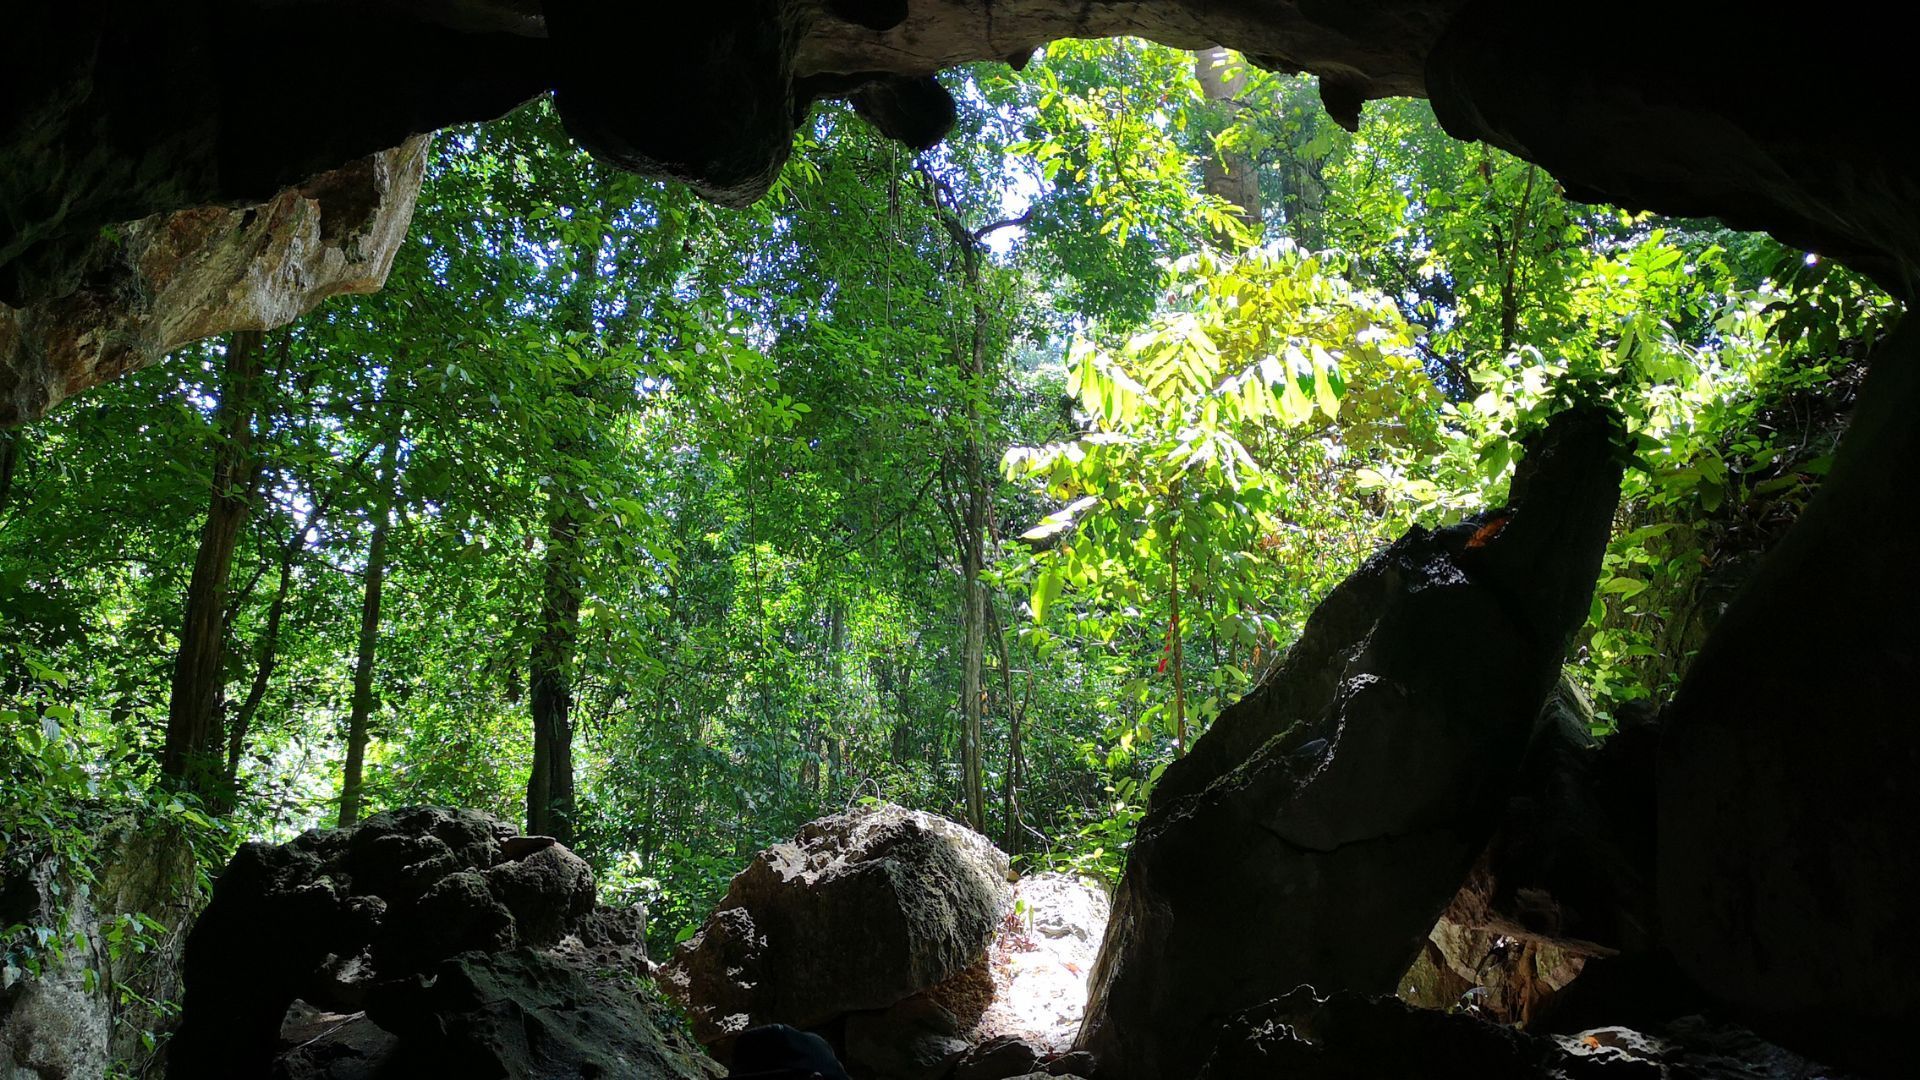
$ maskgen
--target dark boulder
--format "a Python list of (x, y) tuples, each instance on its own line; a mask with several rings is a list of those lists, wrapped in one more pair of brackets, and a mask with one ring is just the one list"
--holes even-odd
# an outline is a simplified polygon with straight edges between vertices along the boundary
[(718, 1066), (689, 1045), (678, 1046), (634, 995), (592, 979), (580, 969), (548, 953), (523, 947), (497, 953), (466, 953), (443, 961), (423, 975), (382, 983), (369, 998), (367, 1016), (400, 1038), (391, 1067), (383, 1076), (513, 1077), (540, 1080), (597, 1076), (654, 1080), (705, 1080), (718, 1074)]
[(1042, 1055), (1034, 1046), (1014, 1036), (999, 1036), (982, 1043), (965, 1054), (956, 1065), (952, 1080), (998, 1080), (1025, 1075), (1039, 1069)]
[(363, 1011), (349, 1014), (324, 1012), (298, 1002), (288, 1013), (281, 1030), (282, 1051), (273, 1064), (271, 1080), (367, 1080), (378, 1075), (393, 1062), (398, 1042), (397, 1037), (371, 1021)]
[(793, 841), (762, 851), (733, 880), (725, 897), (699, 933), (682, 945), (662, 972), (663, 985), (687, 1006), (696, 1036), (711, 1047), (751, 1027), (777, 1022), (808, 1028), (845, 1014), (884, 1009), (955, 977), (978, 961), (1011, 899), (1006, 856), (972, 831), (930, 814), (884, 805), (823, 818), (804, 827)]
[(581, 928), (594, 904), (594, 883), (587, 864), (557, 844), (509, 856), (514, 829), (478, 811), (413, 808), (378, 814), (351, 828), (311, 831), (284, 845), (245, 844), (215, 883), (212, 900), (189, 936), (185, 959), (183, 1021), (170, 1053), (172, 1075), (183, 1077), (264, 1075), (275, 1054), (283, 1018), (296, 998), (328, 1011), (354, 1012), (377, 983), (422, 974), (462, 951), (551, 946)]
[[(1559, 416), (1533, 441), (1513, 488), (1513, 509), (1438, 534), (1417, 527), (1332, 591), (1276, 673), (1222, 716), (1156, 786), (1114, 903), (1080, 1039), (1113, 1078), (1178, 1076), (1205, 1051), (1204, 1032), (1221, 1019), (1301, 985), (1390, 994), (1488, 841), (1516, 784), (1536, 719), (1557, 678), (1569, 635), (1584, 619), (1618, 495), (1617, 427), (1606, 415), (1576, 410)], [(1252, 916), (1223, 921), (1223, 908)]]
[[(1488, 1019), (1531, 1026), (1554, 1017), (1564, 992), (1594, 959), (1617, 968), (1620, 954), (1641, 957), (1657, 947), (1653, 924), (1654, 754), (1658, 740), (1658, 723), (1640, 723), (1599, 742), (1588, 732), (1594, 716), (1579, 688), (1564, 677), (1541, 714), (1513, 796), (1508, 799), (1491, 842), (1427, 938), (1420, 957), (1402, 980), (1400, 995), (1413, 1004), (1442, 1008), (1465, 1004)], [(1584, 1011), (1630, 1006), (1609, 993), (1604, 1003), (1585, 993)], [(1644, 1003), (1646, 992), (1623, 986)]]
[(1241, 1013), (1219, 1027), (1216, 1043), (1200, 1069), (1186, 1068), (1166, 1076), (1196, 1075), (1197, 1080), (1373, 1080), (1418, 1076), (1432, 1080), (1846, 1080), (1846, 1075), (1766, 1043), (1745, 1030), (1689, 1016), (1648, 1034), (1619, 1026), (1595, 1029), (1571, 1036), (1539, 1037), (1468, 1015), (1416, 1008), (1395, 999), (1347, 992), (1320, 997), (1305, 987)]
[(1197, 1072), (1191, 1065), (1161, 1074), (1167, 1076), (1194, 1074), (1198, 1080), (1264, 1080), (1269, 1077), (1291, 1080), (1382, 1080), (1389, 1077), (1423, 1077), (1432, 1080), (1543, 1080), (1560, 1075), (1553, 1070), (1564, 1055), (1555, 1042), (1458, 1014), (1411, 1006), (1396, 999), (1346, 992), (1320, 997), (1304, 986), (1273, 1001), (1248, 1009), (1217, 1027), (1217, 1041)]

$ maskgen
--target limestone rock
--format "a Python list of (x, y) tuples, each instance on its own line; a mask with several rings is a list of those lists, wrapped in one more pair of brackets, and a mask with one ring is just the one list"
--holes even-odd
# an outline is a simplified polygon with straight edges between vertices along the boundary
[(794, 840), (760, 852), (733, 880), (724, 899), (699, 933), (681, 945), (662, 973), (663, 985), (687, 1005), (696, 1036), (709, 1046), (760, 1024), (781, 1023), (806, 1028), (847, 1013), (883, 1009), (944, 982), (978, 960), (1011, 899), (1006, 857), (978, 834), (933, 815), (886, 805), (832, 816), (806, 825)]
[(297, 998), (325, 1010), (353, 1012), (384, 983), (434, 970), (443, 960), (470, 950), (496, 951), (522, 946), (547, 947), (580, 930), (594, 904), (593, 880), (585, 864), (561, 845), (547, 845), (513, 860), (505, 847), (515, 830), (481, 812), (415, 807), (378, 814), (346, 829), (313, 830), (285, 845), (245, 844), (215, 883), (212, 900), (192, 931), (186, 950), (183, 1024), (170, 1053), (173, 1076), (262, 1075), (273, 1058), (285, 1013)]
[(960, 1027), (951, 1013), (921, 995), (887, 1009), (854, 1013), (845, 1018), (845, 1057), (850, 1066), (857, 1065), (864, 1074), (886, 1080), (941, 1080), (949, 1075), (958, 1061), (970, 1050), (971, 1044), (959, 1035)]
[[(172, 1025), (165, 1005), (179, 992), (178, 964), (195, 893), (195, 862), (189, 839), (172, 825), (121, 819), (103, 824), (95, 845), (92, 883), (30, 846), (9, 851), (0, 866), (0, 927), (19, 925), (61, 929), (67, 939), (84, 941), (34, 975), (7, 964), (0, 968), (0, 1076), (53, 1080), (104, 1076), (111, 1063), (141, 1062), (150, 1056), (141, 1036), (165, 1037)], [(106, 935), (124, 931), (123, 920), (138, 914), (159, 928), (134, 930), (152, 941), (145, 951), (111, 948)], [(6, 956), (12, 943), (0, 939), (0, 956)]]
[(1166, 1075), (1194, 1075), (1199, 1080), (1250, 1080), (1255, 1077), (1284, 1076), (1291, 1080), (1378, 1080), (1388, 1077), (1429, 1077), (1441, 1080), (1552, 1080), (1567, 1075), (1554, 1069), (1564, 1055), (1557, 1043), (1463, 1015), (1417, 1008), (1394, 999), (1346, 992), (1319, 997), (1304, 985), (1293, 992), (1238, 1014), (1219, 1026), (1214, 1049), (1197, 1053), (1203, 1067), (1189, 1066)]
[(558, 1077), (606, 1076), (647, 1080), (707, 1080), (720, 1074), (718, 1065), (690, 1046), (677, 1046), (633, 996), (589, 979), (581, 970), (546, 953), (524, 947), (497, 953), (463, 953), (415, 977), (382, 983), (369, 1000), (368, 1016), (400, 1037), (389, 1076)]
[(1039, 1068), (1042, 1053), (1031, 1044), (1014, 1036), (998, 1036), (983, 1043), (969, 1051), (958, 1061), (953, 1072), (953, 1080), (1005, 1080), (1009, 1077), (1027, 1075)]
[(1197, 1075), (1198, 1080), (1241, 1080), (1271, 1076), (1299, 1080), (1366, 1080), (1415, 1076), (1451, 1080), (1844, 1080), (1848, 1076), (1759, 1040), (1750, 1032), (1689, 1017), (1650, 1033), (1617, 1027), (1596, 1029), (1569, 1036), (1541, 1037), (1464, 1014), (1418, 1009), (1392, 998), (1346, 993), (1319, 996), (1305, 987), (1238, 1015), (1220, 1027), (1217, 1042)]
[[(810, 101), (894, 80), (925, 86), (934, 72), (972, 61), (1018, 58), (1059, 37), (1143, 36), (1188, 49), (1224, 44), (1273, 69), (1317, 73), (1330, 112), (1351, 123), (1366, 99), (1430, 95), (1444, 124), (1461, 138), (1484, 138), (1549, 167), (1574, 194), (1684, 216), (1713, 214), (1855, 262), (1898, 289), (1920, 274), (1920, 152), (1906, 140), (1885, 138), (1874, 102), (1901, 100), (1907, 63), (1901, 36), (1877, 32), (1877, 7), (1855, 3), (1774, 19), (1726, 20), (1709, 7), (1627, 0), (1608, 9), (1618, 24), (1659, 26), (1672, 40), (1714, 40), (1720, 47), (1679, 66), (1656, 49), (1622, 55), (1607, 35), (1568, 34), (1563, 20), (1533, 18), (1526, 0), (1360, 0), (1334, 5), (1287, 0), (1138, 0), (1126, 3), (756, 0), (724, 5), (606, 5), (577, 0), (439, 0), (365, 5), (329, 0), (292, 4), (88, 0), (28, 6), (14, 14), (0, 64), (0, 297), (64, 297), (100, 227), (193, 206), (257, 203), (288, 184), (443, 125), (489, 118), (557, 84), (561, 114), (585, 145), (613, 162), (690, 182), (722, 201), (746, 203), (773, 178)], [(1768, 95), (1726, 94), (1756, 69), (1806, 73), (1788, 109)], [(325, 73), (304, 81), (279, 78), (287, 70)]]
[(1084, 1051), (1071, 1051), (1056, 1058), (1048, 1064), (1045, 1073), (1050, 1076), (1067, 1076), (1089, 1078), (1097, 1076), (1097, 1062), (1091, 1053)]
[(399, 1039), (367, 1018), (364, 1012), (347, 1014), (324, 1012), (297, 1001), (282, 1025), (280, 1040), (284, 1050), (274, 1061), (271, 1080), (366, 1080), (379, 1075), (393, 1060)]
[(1910, 602), (1920, 591), (1920, 323), (1910, 313), (1874, 354), (1859, 406), (1819, 494), (1722, 616), (1663, 716), (1658, 759), (1658, 911), (1661, 938), (1686, 975), (1761, 1034), (1846, 1067), (1893, 1076), (1911, 1071), (1907, 1033), (1920, 1025), (1920, 922), (1914, 918), (1911, 881), (1920, 880), (1920, 728), (1912, 722), (1911, 688), (1920, 670), (1920, 629)]
[(92, 386), (146, 366), (186, 343), (235, 329), (268, 329), (288, 323), (330, 296), (380, 289), (409, 227), (430, 141), (418, 136), (392, 150), (366, 157), (283, 191), (264, 204), (245, 207), (205, 206), (156, 215), (113, 227), (97, 239), (87, 257), (88, 270), (75, 290), (17, 308), (0, 303), (0, 426), (37, 418), (65, 399)]
[[(1302, 985), (1390, 994), (1490, 838), (1500, 811), (1515, 788), (1534, 723), (1557, 677), (1568, 637), (1585, 616), (1619, 492), (1613, 424), (1603, 415), (1563, 412), (1534, 443), (1514, 484), (1512, 510), (1438, 534), (1415, 528), (1330, 593), (1275, 674), (1225, 713), (1161, 779), (1138, 831), (1096, 968), (1079, 1044), (1095, 1053), (1108, 1077), (1146, 1080), (1183, 1073), (1203, 1053), (1206, 1024)], [(1221, 910), (1248, 913), (1248, 919), (1221, 919)]]
[(1069, 1051), (1084, 1017), (1090, 976), (1108, 923), (1110, 904), (1106, 890), (1098, 881), (1069, 874), (1045, 872), (1022, 877), (1014, 886), (1015, 910), (1006, 917), (988, 950), (988, 968), (993, 982), (991, 999), (969, 1037), (983, 1046), (997, 1038), (1014, 1037), (1049, 1055)]

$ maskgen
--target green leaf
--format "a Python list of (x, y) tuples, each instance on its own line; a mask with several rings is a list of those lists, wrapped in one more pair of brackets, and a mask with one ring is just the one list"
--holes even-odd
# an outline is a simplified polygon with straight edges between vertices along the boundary
[(1316, 345), (1314, 351), (1315, 359), (1314, 380), (1315, 400), (1321, 412), (1330, 419), (1337, 418), (1340, 402), (1329, 376), (1330, 367), (1319, 362), (1326, 354)]
[(1060, 593), (1063, 583), (1061, 574), (1058, 570), (1051, 567), (1039, 575), (1032, 590), (1030, 603), (1033, 620), (1037, 623), (1044, 622), (1046, 612), (1049, 605)]

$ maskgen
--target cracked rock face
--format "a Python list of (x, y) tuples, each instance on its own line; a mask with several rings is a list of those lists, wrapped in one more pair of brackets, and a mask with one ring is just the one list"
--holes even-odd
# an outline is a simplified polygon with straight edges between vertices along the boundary
[(74, 394), (152, 363), (185, 343), (235, 329), (262, 330), (284, 325), (332, 295), (375, 292), (384, 282), (408, 228), (423, 175), (430, 140), (418, 136), (394, 149), (360, 159), (283, 192), (263, 204), (244, 208), (202, 207), (155, 215), (103, 232), (87, 256), (88, 268), (79, 286), (66, 295), (14, 308), (0, 302), (0, 426), (35, 418)]
[[(1490, 541), (1471, 524), (1433, 533), (1417, 527), (1342, 583), (1311, 617), (1299, 642), (1264, 685), (1224, 713), (1185, 757), (1167, 768), (1139, 828), (1096, 965), (1080, 1041), (1117, 1080), (1184, 1075), (1203, 1054), (1217, 1020), (1308, 983), (1320, 989), (1391, 993), (1486, 844), (1518, 775), (1540, 705), (1557, 678), (1565, 643), (1585, 614), (1619, 489), (1610, 422), (1590, 412), (1563, 413), (1533, 445), (1514, 487), (1514, 507)], [(1260, 914), (1220, 932), (1222, 908)]]

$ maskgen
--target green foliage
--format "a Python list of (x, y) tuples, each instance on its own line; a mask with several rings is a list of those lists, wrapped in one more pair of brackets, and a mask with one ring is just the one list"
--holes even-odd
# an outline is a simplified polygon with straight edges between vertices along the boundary
[[(750, 852), (822, 813), (881, 797), (959, 817), (970, 800), (962, 759), (976, 667), (985, 825), (1026, 862), (1116, 876), (1159, 769), (1282, 655), (1323, 593), (1410, 521), (1442, 523), (1503, 500), (1520, 439), (1572, 400), (1604, 400), (1628, 418), (1633, 466), (1592, 618), (1571, 659), (1602, 713), (1668, 692), (1698, 631), (1697, 602), (1737, 523), (1787, 521), (1816, 485), (1832, 443), (1769, 420), (1851, 370), (1896, 308), (1856, 275), (1756, 236), (1567, 201), (1548, 174), (1496, 151), (1449, 140), (1422, 102), (1375, 103), (1354, 135), (1327, 120), (1311, 81), (1251, 70), (1230, 109), (1203, 95), (1190, 53), (1136, 41), (1058, 42), (1022, 72), (984, 65), (950, 79), (961, 104), (957, 139), (916, 160), (839, 107), (818, 108), (773, 194), (739, 212), (597, 165), (569, 144), (545, 104), (440, 136), (410, 238), (383, 293), (333, 300), (268, 342), (252, 512), (234, 560), (222, 719), (235, 747), (230, 791), (213, 807), (153, 794), (170, 670), (208, 494), (222, 345), (210, 342), (85, 396), (7, 444), (19, 461), (0, 503), (6, 850), (34, 843), (84, 874), (95, 815), (118, 809), (180, 822), (216, 848), (239, 836), (284, 838), (335, 815), (368, 550), (378, 523), (389, 537), (366, 770), (367, 810), (438, 801), (521, 818), (530, 770), (533, 659), (549, 644), (555, 595), (579, 605), (563, 666), (572, 704), (577, 841), (610, 898), (647, 902), (657, 951), (697, 922)], [(1253, 161), (1267, 216), (1249, 223), (1201, 182), (1225, 154)], [(984, 530), (984, 659), (968, 659), (971, 528)], [(16, 967), (67, 944), (61, 927), (19, 927)]]
[[(1409, 329), (1391, 304), (1326, 272), (1323, 260), (1284, 246), (1236, 257), (1188, 256), (1173, 270), (1178, 304), (1113, 351), (1081, 339), (1072, 348), (1068, 385), (1088, 426), (1071, 440), (1008, 451), (1005, 472), (1063, 505), (1021, 536), (1036, 549), (1006, 569), (1031, 581), (1029, 639), (1048, 642), (1047, 609), (1064, 594), (1081, 608), (1063, 631), (1083, 647), (1111, 636), (1114, 618), (1166, 627), (1163, 656), (1183, 665), (1182, 637), (1197, 629), (1223, 660), (1206, 672), (1198, 710), (1199, 726), (1250, 686), (1257, 665), (1291, 635), (1302, 598), (1319, 592), (1325, 552), (1300, 549), (1367, 544), (1365, 515), (1338, 515), (1343, 472), (1388, 438), (1402, 438), (1430, 404)], [(1178, 669), (1171, 711), (1162, 700), (1140, 716), (1179, 741), (1187, 710)], [(1137, 729), (1119, 735), (1129, 747), (1145, 733)]]
[[(4, 797), (0, 797), (0, 880), (8, 881), (10, 900), (33, 900), (7, 911), (16, 921), (0, 925), (0, 989), (59, 970), (78, 969), (84, 990), (95, 990), (108, 967), (124, 975), (112, 988), (121, 1006), (139, 1004), (120, 1018), (140, 1017), (161, 1027), (178, 1009), (178, 1002), (147, 1000), (125, 976), (173, 930), (145, 911), (105, 912), (98, 926), (75, 925), (73, 911), (101, 884), (102, 858), (117, 857), (108, 838), (135, 834), (179, 836), (195, 851), (195, 880), (176, 883), (196, 905), (211, 887), (206, 868), (222, 864), (233, 843), (230, 831), (194, 799), (155, 789), (150, 759), (142, 755), (126, 729), (74, 702), (73, 680), (31, 654), (9, 648), (0, 715), (0, 775), (5, 777)], [(150, 1052), (157, 1049), (165, 1033), (150, 1028), (136, 1033)]]

